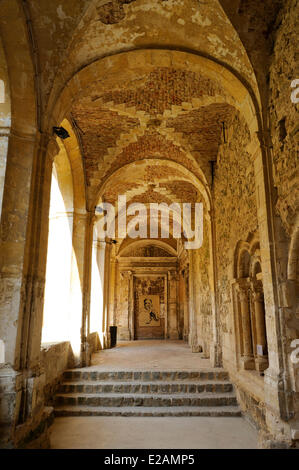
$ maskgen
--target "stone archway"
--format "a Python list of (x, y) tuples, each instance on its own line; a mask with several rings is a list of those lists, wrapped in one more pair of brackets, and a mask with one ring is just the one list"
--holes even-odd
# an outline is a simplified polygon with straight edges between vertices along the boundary
[[(281, 51), (293, 52), (295, 34), (285, 40), (296, 18), (294, 2), (254, 2), (247, 8), (231, 6), (225, 1), (200, 2), (191, 0), (175, 6), (170, 2), (140, 0), (125, 2), (112, 2), (108, 9), (101, 1), (66, 2), (63, 6), (56, 0), (45, 2), (2, 0), (0, 26), (8, 69), (12, 123), (10, 131), (1, 225), (1, 305), (4, 321), (0, 325), (0, 336), (5, 345), (5, 357), (15, 401), (12, 414), (4, 418), (12, 433), (8, 438), (20, 442), (31, 426), (38, 428), (43, 419), (45, 375), (41, 358), (40, 346), (45, 279), (49, 205), (52, 164), (58, 151), (52, 128), (62, 125), (70, 136), (64, 145), (70, 164), (74, 193), (73, 264), (76, 268), (72, 301), (72, 308), (78, 322), (76, 328), (80, 352), (78, 365), (88, 365), (92, 348), (89, 338), (96, 323), (90, 309), (94, 266), (99, 286), (103, 277), (103, 295), (96, 299), (94, 313), (102, 308), (100, 334), (106, 347), (108, 322), (115, 316), (115, 248), (112, 240), (95, 240), (95, 206), (99, 200), (114, 200), (113, 182), (128, 194), (128, 201), (150, 201), (151, 197), (173, 203), (203, 200), (206, 228), (202, 250), (184, 252), (178, 242), (175, 248), (182, 256), (177, 270), (178, 280), (171, 270), (166, 282), (180, 285), (175, 296), (184, 299), (177, 317), (184, 320), (181, 328), (193, 351), (212, 357), (213, 365), (226, 365), (233, 377), (237, 370), (235, 357), (230, 362), (234, 331), (230, 284), (235, 248), (238, 240), (245, 240), (239, 277), (252, 280), (251, 288), (260, 286), (262, 272), (269, 359), (264, 394), (260, 393), (260, 381), (253, 382), (265, 403), (258, 405), (265, 415), (266, 426), (271, 433), (284, 440), (290, 435), (288, 421), (294, 412), (288, 397), (296, 393), (292, 368), (289, 363), (288, 332), (289, 285), (293, 285), (297, 243), (292, 224), (296, 206), (296, 187), (284, 183), (293, 177), (294, 162), (292, 158), (296, 108), (283, 109), (275, 91), (284, 82), (285, 103), (289, 98), (289, 78), (292, 72), (292, 59), (286, 62), (284, 70), (280, 71)], [(286, 273), (288, 237), (283, 248), (276, 217), (292, 238), (288, 280)], [(257, 315), (248, 325), (255, 337), (254, 324), (256, 317), (263, 317), (261, 297), (258, 291), (247, 307), (254, 305)], [(245, 376), (241, 374), (234, 381), (249, 397), (256, 396), (253, 387), (247, 386)], [(246, 235), (258, 229), (260, 233), (260, 257)], [(128, 178), (128, 167), (138, 174), (145, 160), (150, 164), (139, 181)], [(280, 11), (279, 21), (274, 25), (273, 20)], [(262, 341), (251, 342), (252, 349)], [(174, 294), (171, 309), (175, 309)]]

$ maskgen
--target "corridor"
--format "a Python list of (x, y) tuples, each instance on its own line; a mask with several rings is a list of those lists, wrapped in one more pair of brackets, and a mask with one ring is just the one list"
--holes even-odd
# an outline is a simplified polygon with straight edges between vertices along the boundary
[[(0, 448), (50, 448), (50, 430), (53, 448), (138, 447), (254, 448), (258, 443), (259, 448), (299, 448), (299, 322), (299, 226), (298, 133), (299, 80), (297, 67), (299, 0), (43, 0), (0, 0)], [(116, 328), (118, 344), (113, 347)]]

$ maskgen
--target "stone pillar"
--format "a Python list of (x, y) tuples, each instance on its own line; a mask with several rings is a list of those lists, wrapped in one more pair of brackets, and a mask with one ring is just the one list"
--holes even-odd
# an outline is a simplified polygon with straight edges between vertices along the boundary
[(183, 340), (188, 343), (189, 331), (189, 265), (185, 268), (183, 277), (184, 287), (184, 323)]
[(99, 240), (97, 238), (97, 234), (95, 229), (94, 234), (92, 256), (92, 268), (91, 291), (90, 321), (90, 325), (89, 332), (92, 333), (96, 332), (98, 334), (101, 348), (103, 347), (103, 337), (102, 333), (103, 315), (103, 278), (104, 258), (103, 253), (105, 250), (104, 244)]
[(82, 304), (81, 341), (81, 354), (80, 361), (77, 365), (82, 367), (87, 366), (90, 364), (91, 355), (89, 350), (87, 341), (88, 329), (90, 314), (91, 281), (92, 252), (93, 240), (93, 231), (95, 218), (95, 214), (92, 212), (88, 212), (83, 220), (85, 230), (84, 231), (84, 252), (82, 253), (83, 259), (82, 258), (83, 263), (81, 266), (83, 279), (82, 280), (82, 293), (83, 299)]
[(109, 278), (110, 276), (109, 289), (108, 310), (108, 327), (110, 326), (114, 326), (114, 307), (116, 280), (116, 270), (115, 249), (115, 245), (112, 245), (111, 249), (110, 260), (110, 273)]
[(127, 300), (124, 302), (122, 302), (123, 308), (122, 316), (121, 325), (119, 325), (119, 329), (118, 333), (121, 340), (129, 341), (134, 339), (135, 332), (134, 331), (134, 302), (133, 281), (134, 283), (133, 273), (130, 271), (125, 271), (120, 273), (121, 280), (124, 283), (125, 289), (122, 289), (122, 291), (126, 292)]
[(2, 127), (1, 124), (1, 120), (0, 123), (0, 216), (1, 218), (2, 204), (4, 185), (5, 175), (7, 156), (8, 145), (9, 133), (10, 129), (7, 127)]
[(208, 228), (207, 232), (209, 237), (209, 253), (210, 258), (209, 281), (211, 301), (212, 311), (212, 320), (211, 324), (212, 336), (213, 339), (210, 345), (210, 362), (213, 367), (222, 367), (222, 349), (221, 326), (219, 315), (219, 306), (216, 300), (217, 284), (217, 251), (216, 234), (215, 213), (214, 209), (210, 209), (207, 218), (206, 216), (205, 222)]
[(134, 282), (133, 273), (130, 271), (128, 271), (128, 321), (129, 337), (131, 341), (135, 339), (134, 315)]
[(111, 250), (111, 246), (110, 242), (106, 242), (105, 247), (105, 256), (104, 279), (104, 295), (103, 318), (103, 332), (104, 348), (109, 348), (110, 346), (108, 326), (109, 320), (108, 315), (109, 317), (109, 301), (110, 279), (110, 268)]
[(265, 302), (268, 356), (269, 360), (269, 366), (265, 372), (265, 395), (266, 423), (270, 433), (284, 440), (290, 436), (290, 428), (285, 423), (291, 416), (291, 407), (289, 401), (291, 389), (291, 382), (288, 370), (285, 366), (288, 361), (289, 353), (286, 342), (282, 340), (285, 335), (285, 319), (280, 308), (282, 301), (279, 289), (279, 277), (276, 268), (282, 266), (285, 258), (280, 258), (280, 247), (285, 241), (280, 232), (280, 226), (277, 222), (275, 210), (275, 193), (272, 189), (272, 146), (270, 135), (258, 131), (255, 138), (250, 144), (254, 162), (256, 190), (257, 210), (259, 230), (262, 235), (260, 240), (261, 258), (261, 264), (263, 275), (263, 286)]
[(11, 131), (9, 142), (1, 222), (0, 261), (1, 268), (0, 293), (0, 304), (2, 321), (0, 323), (0, 339), (4, 342), (5, 354), (5, 364), (0, 370), (0, 420), (5, 428), (5, 440), (0, 446), (16, 445), (26, 437), (29, 431), (37, 429), (42, 422), (44, 414), (44, 393), (45, 376), (40, 362), (41, 338), (48, 230), (48, 222), (51, 178), (53, 159), (57, 152), (56, 142), (52, 140), (49, 145), (49, 137), (45, 135), (23, 135)]
[(239, 286), (239, 297), (241, 313), (242, 337), (243, 350), (242, 353), (242, 361), (244, 369), (254, 369), (255, 367), (253, 356), (252, 342), (251, 327), (250, 315), (248, 295), (248, 288)]
[(106, 247), (106, 242), (102, 240), (98, 240), (97, 243), (98, 248), (97, 253), (97, 265), (98, 265), (101, 284), (102, 293), (102, 297), (100, 309), (100, 337), (101, 347), (104, 348), (104, 338), (105, 324), (104, 320), (105, 304), (105, 269)]
[[(257, 349), (256, 354), (257, 352), (256, 363), (256, 369), (260, 371), (264, 371), (268, 367), (267, 346), (266, 331), (265, 318), (264, 299), (263, 292), (259, 291), (254, 291), (253, 294), (254, 307), (255, 311), (256, 331)], [(261, 351), (259, 351), (259, 347), (261, 347)]]
[(178, 280), (177, 277), (177, 273), (175, 272), (168, 271), (168, 329), (168, 335), (169, 339), (178, 339), (179, 337), (178, 327), (177, 308), (177, 284)]
[(192, 352), (196, 353), (201, 352), (202, 348), (198, 345), (197, 326), (197, 305), (195, 297), (196, 295), (196, 266), (195, 268), (196, 263), (195, 250), (190, 250), (189, 253), (189, 319), (190, 317), (189, 325), (190, 329), (189, 330), (189, 344), (191, 348)]

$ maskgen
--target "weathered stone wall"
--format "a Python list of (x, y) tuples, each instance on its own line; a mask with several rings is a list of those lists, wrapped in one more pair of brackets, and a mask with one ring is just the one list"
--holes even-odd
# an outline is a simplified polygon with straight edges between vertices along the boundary
[(210, 257), (209, 237), (207, 221), (204, 219), (203, 245), (198, 251), (196, 262), (198, 265), (197, 270), (196, 288), (197, 292), (194, 294), (199, 296), (199, 309), (197, 312), (197, 331), (198, 341), (206, 357), (209, 357), (212, 337), (211, 325), (212, 317), (212, 307), (211, 298), (210, 281), (211, 283), (209, 268), (211, 262)]
[(299, 281), (298, 244), (299, 219), (298, 215), (299, 199), (299, 176), (298, 172), (299, 154), (298, 148), (299, 138), (299, 128), (298, 103), (292, 102), (291, 93), (298, 99), (299, 93), (295, 91), (298, 86), (291, 88), (292, 81), (299, 79), (298, 54), (298, 24), (299, 0), (287, 0), (281, 13), (281, 22), (276, 37), (270, 69), (269, 122), (270, 120), (271, 141), (273, 146), (272, 155), (272, 163), (274, 183), (276, 190), (275, 210), (281, 222), (283, 228), (279, 234), (281, 241), (279, 245), (279, 253), (278, 278), (281, 296), (280, 303), (280, 314), (284, 319), (284, 341), (287, 346), (287, 355), (288, 369), (287, 373), (290, 377), (291, 400), (291, 427), (297, 428), (299, 413), (299, 364), (295, 364), (291, 359), (292, 352), (291, 341), (299, 339)]
[[(218, 273), (218, 303), (220, 311), (221, 329), (223, 333), (229, 337), (232, 335), (232, 327), (230, 315), (231, 295), (231, 289), (230, 282), (233, 276), (233, 269), (234, 251), (239, 240), (246, 240), (250, 232), (255, 232), (258, 228), (256, 204), (254, 169), (251, 157), (246, 149), (250, 138), (247, 127), (244, 122), (239, 116), (235, 114), (228, 129), (227, 144), (223, 143), (220, 149), (214, 183), (215, 211), (217, 245), (216, 250)], [(224, 342), (224, 349), (227, 347)]]
[(238, 402), (239, 403), (243, 413), (245, 414), (256, 428), (260, 430), (266, 430), (265, 409), (263, 401), (259, 398), (255, 398), (252, 394), (248, 393), (246, 386), (236, 387), (236, 391)]
[(291, 84), (294, 79), (299, 79), (298, 54), (298, 24), (299, 4), (298, 0), (288, 0), (282, 12), (282, 21), (278, 30), (270, 70), (270, 91), (269, 108), (270, 128), (273, 147), (272, 153), (274, 182), (277, 192), (276, 210), (280, 217), (287, 234), (291, 235), (299, 202), (298, 161), (299, 156), (298, 147), (299, 135), (298, 104), (292, 103), (291, 96), (292, 89)]
[(45, 403), (51, 404), (57, 387), (62, 377), (63, 372), (68, 368), (73, 366), (73, 356), (71, 346), (69, 342), (61, 342), (59, 343), (51, 343), (42, 345), (41, 354), (41, 363), (44, 370), (45, 376), (45, 383), (44, 387)]
[(257, 231), (258, 227), (256, 203), (256, 193), (254, 169), (252, 158), (246, 148), (250, 140), (248, 129), (243, 119), (236, 113), (228, 123), (227, 136), (227, 143), (223, 142), (219, 150), (218, 161), (214, 182), (216, 233), (216, 251), (218, 275), (217, 280), (217, 302), (219, 311), (220, 335), (222, 346), (223, 365), (228, 371), (238, 390), (241, 405), (244, 412), (251, 414), (254, 422), (257, 416), (256, 405), (252, 406), (253, 403), (263, 402), (263, 378), (255, 375), (251, 372), (237, 370), (236, 351), (236, 334), (234, 322), (234, 314), (232, 302), (232, 289), (231, 285), (234, 275), (234, 254), (238, 241), (247, 239), (249, 234)]

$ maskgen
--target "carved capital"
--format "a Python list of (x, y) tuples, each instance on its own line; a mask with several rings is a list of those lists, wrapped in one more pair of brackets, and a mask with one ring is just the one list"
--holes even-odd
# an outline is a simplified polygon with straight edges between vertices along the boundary
[(120, 272), (120, 276), (122, 280), (128, 280), (128, 281), (132, 278), (133, 274), (132, 271), (122, 271), (124, 272)]
[(264, 301), (264, 295), (262, 291), (253, 291), (253, 300), (256, 302), (263, 303)]
[(246, 301), (248, 301), (249, 295), (249, 291), (250, 287), (247, 282), (243, 281), (238, 281), (236, 285), (236, 289), (240, 300), (241, 302)]
[(171, 281), (177, 281), (178, 279), (178, 275), (176, 271), (168, 271), (168, 280)]

